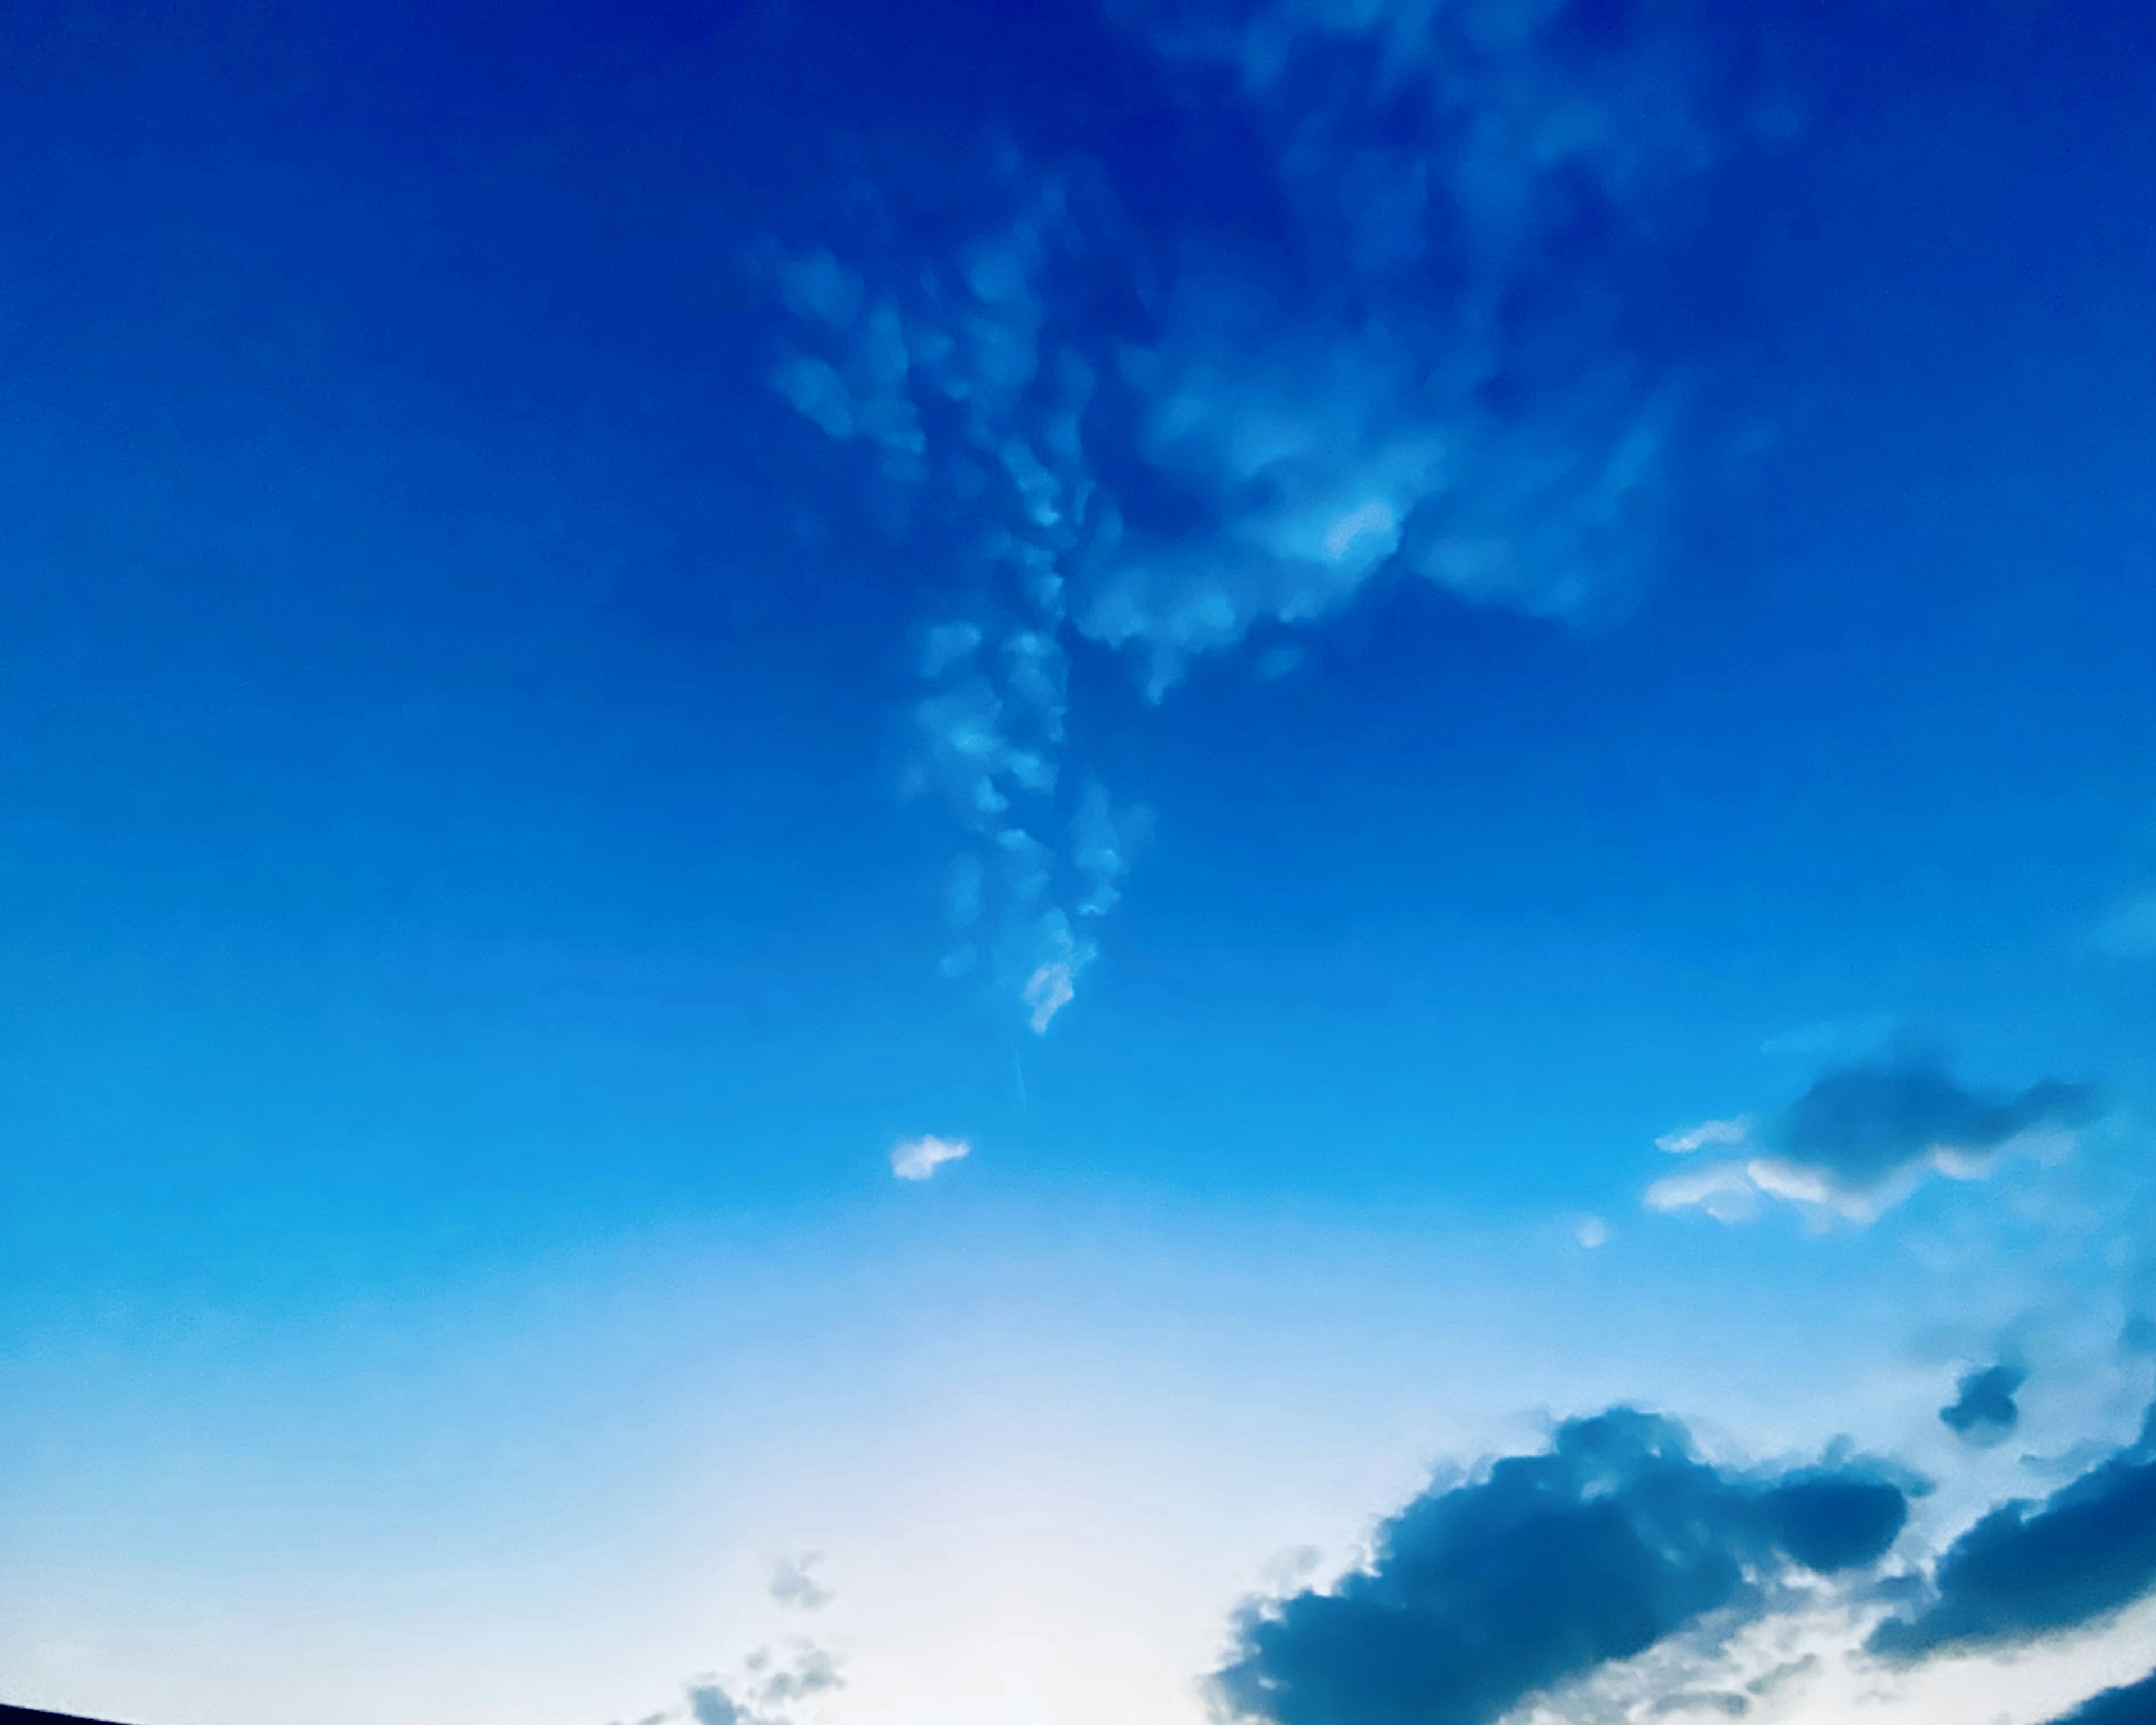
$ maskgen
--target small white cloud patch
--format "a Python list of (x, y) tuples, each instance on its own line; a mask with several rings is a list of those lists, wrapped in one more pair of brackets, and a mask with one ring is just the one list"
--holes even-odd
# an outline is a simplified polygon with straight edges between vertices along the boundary
[(894, 1176), (901, 1180), (924, 1181), (931, 1178), (942, 1164), (966, 1158), (973, 1147), (968, 1139), (948, 1139), (928, 1133), (914, 1137), (901, 1139), (892, 1147), (889, 1158)]

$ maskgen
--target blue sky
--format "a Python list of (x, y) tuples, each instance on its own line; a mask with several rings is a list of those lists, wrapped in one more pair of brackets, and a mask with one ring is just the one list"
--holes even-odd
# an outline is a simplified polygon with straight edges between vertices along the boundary
[[(1543, 0), (875, 8), (778, 1), (740, 8), (16, 8), (0, 22), (0, 1678), (8, 1698), (140, 1720), (1183, 1721), (1230, 1702), (1275, 1725), (1709, 1716), (2050, 1720), (2150, 1666), (2156, 1560), (2074, 1532), (2144, 1517), (2156, 942), (2156, 28), (2127, 5), (1631, 6)], [(1706, 1543), (1661, 1570), (1581, 1556), (1604, 1496), (1630, 1538), (1681, 1498)], [(1785, 1513), (1793, 1475), (1901, 1508), (1835, 1561)], [(1527, 1615), (1468, 1584), (1483, 1534), (1517, 1562)], [(1527, 1626), (1486, 1667), (1444, 1657), (1490, 1609)], [(1987, 1593), (1992, 1549), (2053, 1577), (2056, 1597)], [(1414, 1654), (1388, 1690), (1369, 1624), (1407, 1612)], [(1940, 1418), (1988, 1370), (2011, 1412)], [(1507, 1492), (1528, 1478), (1568, 1507), (1522, 1523)]]

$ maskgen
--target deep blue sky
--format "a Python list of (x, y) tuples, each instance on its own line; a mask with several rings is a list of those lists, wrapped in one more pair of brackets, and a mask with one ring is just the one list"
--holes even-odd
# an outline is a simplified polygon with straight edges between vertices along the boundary
[[(772, 1286), (863, 1278), (993, 1307), (992, 1264), (1127, 1283), (1103, 1310), (1234, 1308), (1278, 1226), (1346, 1230), (1297, 1271), (1427, 1250), (1502, 1283), (1507, 1240), (1606, 1217), (1617, 1236), (1578, 1296), (1771, 1308), (1837, 1263), (1887, 1277), (1835, 1296), (1876, 1315), (1904, 1301), (1898, 1218), (1962, 1240), (1999, 1188), (1934, 1181), (1873, 1232), (1640, 1214), (1662, 1135), (1707, 1118), (1768, 1120), (1827, 1070), (1932, 1048), (1977, 1092), (2088, 1080), (2115, 1106), (2108, 1178), (2137, 1185), (2156, 994), (2156, 18), (2125, 3), (1781, 5), (1718, 21), (1679, 6), (1569, 6), (1522, 100), (1640, 40), (1669, 47), (1707, 155), (1635, 206), (1553, 174), (1548, 229), (1410, 279), (1359, 261), (1299, 197), (1358, 198), (1346, 133), (1379, 151), (1409, 122), (1337, 93), (1305, 8), (1290, 74), (1255, 98), (1173, 33), (1204, 8), (770, 4), (732, 8), (12, 5), (0, 9), (0, 1357), (35, 1371), (38, 1414), (0, 1432), (21, 1470), (173, 1347), (263, 1396), (308, 1327), (547, 1286), (558, 1264), (715, 1252), (776, 1303), (760, 1348), (886, 1345)], [(1037, 1037), (1001, 974), (939, 975), (951, 858), (980, 835), (906, 786), (925, 629), (978, 604), (973, 544), (994, 511), (938, 475), (911, 490), (796, 412), (770, 380), (796, 340), (767, 259), (828, 250), (876, 291), (925, 294), (1060, 175), (1086, 237), (1041, 292), (1060, 341), (1101, 362), (1086, 459), (1157, 542), (1236, 544), (1240, 496), (1155, 459), (1168, 387), (1104, 356), (1203, 341), (1176, 285), (1230, 279), (1258, 353), (1276, 322), (1290, 377), (1389, 328), (1427, 360), (1421, 305), (1503, 282), (1487, 424), (1532, 430), (1576, 366), (1666, 389), (1655, 529), (1580, 608), (1487, 596), (1391, 561), (1319, 615), (1260, 615), (1147, 698), (1144, 640), (1105, 642), (1073, 557), (1058, 797), (1094, 778), (1132, 819), (1128, 865), (1070, 1004)], [(890, 1180), (891, 1142), (927, 1132), (973, 1142), (926, 1190)], [(1208, 1261), (1210, 1293), (1153, 1281), (1152, 1255)], [(1296, 157), (1294, 116), (1335, 127)]]

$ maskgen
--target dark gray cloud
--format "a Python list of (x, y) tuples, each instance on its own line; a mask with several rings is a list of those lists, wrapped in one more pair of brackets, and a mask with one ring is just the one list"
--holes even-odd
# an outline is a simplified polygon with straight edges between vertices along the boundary
[(1479, 1481), (1424, 1495), (1380, 1527), (1372, 1562), (1325, 1591), (1306, 1590), (1246, 1615), (1234, 1661), (1214, 1677), (1216, 1693), (1231, 1712), (1282, 1725), (1486, 1725), (1531, 1692), (1639, 1652), (1712, 1611), (1751, 1598), (1761, 1583), (1793, 1567), (1830, 1573), (1876, 1560), (1904, 1525), (1907, 1504), (1899, 1486), (1862, 1465), (1826, 1466), (1774, 1475), (1732, 1473), (1698, 1459), (1681, 1423), (1622, 1407), (1558, 1426), (1548, 1453), (1500, 1459)]
[(1937, 1568), (1935, 1598), (1913, 1618), (1889, 1620), (1873, 1634), (1872, 1651), (1907, 1661), (1948, 1647), (2012, 1645), (2094, 1623), (2148, 1592), (2156, 1583), (2156, 1409), (2134, 1441), (2038, 1503), (2019, 1500), (2003, 1504), (1982, 1517), (1949, 1547)]
[(2030, 1130), (2085, 1124), (2096, 1113), (2098, 1096), (2092, 1086), (2045, 1078), (2015, 1095), (1984, 1096), (1961, 1087), (1933, 1055), (1906, 1051), (1881, 1061), (1846, 1066), (1825, 1074), (1784, 1112), (1774, 1135), (1777, 1149), (1791, 1162), (1825, 1173), (1846, 1187), (1875, 1188), (1939, 1147), (1982, 1154)]
[(1657, 1140), (1663, 1150), (1689, 1157), (1710, 1148), (1718, 1153), (1651, 1184), (1645, 1197), (1649, 1208), (1665, 1210), (1697, 1207), (1728, 1223), (1751, 1219), (1768, 1199), (1793, 1204), (1820, 1217), (1869, 1222), (1903, 1199), (1933, 1168), (1964, 1174), (1981, 1171), (1984, 1160), (2016, 1137), (2043, 1130), (2066, 1131), (2088, 1123), (2102, 1110), (2102, 1096), (2094, 1086), (2046, 1077), (2016, 1093), (1980, 1094), (1965, 1088), (1927, 1050), (1907, 1048), (1827, 1070), (1777, 1117), (1762, 1126), (1748, 1118), (1707, 1122)]
[(2156, 1721), (2156, 1671), (2138, 1681), (2102, 1692), (2076, 1707), (2073, 1711), (2052, 1722), (2051, 1725), (2150, 1725)]
[(1940, 1420), (1964, 1440), (1978, 1447), (1989, 1447), (2004, 1440), (2019, 1423), (2019, 1409), (2014, 1397), (2025, 1380), (2025, 1372), (2020, 1367), (2003, 1363), (1966, 1373), (1957, 1385), (1957, 1399), (1939, 1411)]

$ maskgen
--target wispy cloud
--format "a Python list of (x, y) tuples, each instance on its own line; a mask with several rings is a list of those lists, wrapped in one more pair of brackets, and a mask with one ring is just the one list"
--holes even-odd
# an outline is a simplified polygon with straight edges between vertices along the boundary
[(889, 1158), (893, 1175), (900, 1180), (919, 1182), (929, 1179), (944, 1164), (963, 1158), (971, 1153), (972, 1145), (967, 1139), (948, 1139), (931, 1134), (899, 1140), (891, 1149)]
[(1681, 378), (1629, 336), (1635, 259), (1717, 153), (1692, 39), (1680, 23), (1584, 30), (1565, 3), (1276, 0), (1254, 10), (1158, 4), (1111, 8), (1115, 26), (1185, 85), (1182, 99), (1255, 137), (1248, 190), (1286, 218), (1262, 243), (1194, 223), (1145, 234), (1090, 164), (1039, 167), (1004, 151), (987, 174), (1003, 213), (939, 251), (865, 273), (824, 249), (768, 251), (760, 263), (794, 321), (772, 383), (814, 425), (865, 452), (883, 480), (931, 501), (954, 552), (922, 636), (911, 784), (947, 805), (968, 840), (952, 876), (951, 975), (985, 970), (1043, 1033), (1075, 995), (1127, 866), (1133, 822), (1069, 766), (1069, 653), (1083, 639), (1132, 656), (1148, 698), (1160, 700), (1199, 656), (1233, 648), (1259, 625), (1319, 622), (1388, 573), (1424, 578), (1470, 602), (1575, 621), (1622, 600), (1654, 565)]

